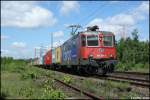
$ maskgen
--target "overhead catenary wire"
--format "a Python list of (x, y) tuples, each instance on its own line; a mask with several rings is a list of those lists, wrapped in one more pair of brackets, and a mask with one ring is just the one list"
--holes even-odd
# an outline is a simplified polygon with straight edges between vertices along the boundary
[[(75, 24), (82, 25), (78, 23), (83, 23), (85, 26), (88, 22), (89, 24), (89, 20), (94, 17), (98, 14), (103, 12), (105, 10), (103, 10), (105, 7), (110, 5), (112, 3), (108, 2), (107, 5), (105, 2), (103, 5), (97, 6), (99, 7), (94, 10), (88, 15), (84, 17), (82, 17), (78, 20), (80, 21), (75, 22), (77, 23)], [(90, 3), (93, 2), (95, 3), (95, 1), (91, 1), (88, 3), (92, 4)], [(86, 23), (83, 22), (87, 21), (86, 22)], [(84, 5), (85, 5), (85, 4), (84, 3)]]
[(102, 11), (102, 9), (107, 5), (105, 4), (98, 6), (98, 8), (97, 8), (90, 13), (90, 14), (86, 16), (81, 18), (77, 23), (81, 23), (82, 22), (83, 24), (87, 24), (83, 22), (87, 21), (85, 22), (87, 22), (89, 18), (90, 18), (100, 11)]
[[(82, 19), (84, 20), (78, 20), (80, 21), (78, 22), (84, 22), (84, 26), (89, 23), (89, 20), (96, 16), (98, 16), (96, 15), (105, 11), (106, 10), (102, 10), (107, 6), (111, 5), (113, 4), (109, 2), (106, 4), (105, 2), (104, 4), (100, 6), (100, 10), (99, 7), (97, 8), (98, 10), (94, 9), (96, 10), (92, 10), (94, 11), (87, 16), (83, 18)], [(127, 12), (128, 12), (132, 9), (128, 9)], [(85, 20), (84, 19), (85, 19), (86, 22), (83, 21)], [(128, 4), (127, 2), (126, 4)], [(123, 3), (123, 5), (124, 5), (124, 4)], [(135, 5), (134, 4), (134, 6), (135, 6)], [(89, 19), (86, 19), (87, 18)]]

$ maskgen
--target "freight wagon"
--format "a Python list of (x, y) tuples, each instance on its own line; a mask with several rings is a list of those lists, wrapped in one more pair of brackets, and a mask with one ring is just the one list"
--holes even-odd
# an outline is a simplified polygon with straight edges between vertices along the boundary
[(52, 64), (55, 64), (55, 49), (52, 49)]
[(44, 65), (51, 65), (52, 63), (52, 50), (48, 50), (48, 51), (44, 56)]
[(55, 63), (57, 64), (61, 64), (62, 55), (61, 51), (62, 53), (60, 45), (59, 47), (56, 47), (55, 50)]

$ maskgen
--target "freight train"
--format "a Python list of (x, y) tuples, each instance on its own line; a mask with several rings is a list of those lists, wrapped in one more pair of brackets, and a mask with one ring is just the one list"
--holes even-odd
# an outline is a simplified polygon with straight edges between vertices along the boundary
[(43, 58), (43, 64), (48, 67), (51, 67), (56, 69), (65, 68), (70, 68), (74, 70), (74, 71), (87, 73), (90, 74), (96, 74), (96, 73), (105, 75), (103, 74), (109, 73), (114, 71), (114, 68), (117, 62), (116, 54), (115, 41), (115, 36), (112, 32), (106, 31), (99, 31), (99, 28), (96, 26), (92, 26), (94, 27), (88, 27), (86, 31), (83, 31), (79, 32), (73, 36), (68, 40), (65, 42), (60, 46), (52, 49), (46, 52)]

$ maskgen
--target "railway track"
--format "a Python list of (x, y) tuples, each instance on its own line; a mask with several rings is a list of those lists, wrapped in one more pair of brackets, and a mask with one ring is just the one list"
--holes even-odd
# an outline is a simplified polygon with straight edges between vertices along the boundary
[(118, 71), (113, 72), (116, 73), (121, 74), (125, 74), (138, 75), (149, 75), (150, 73), (146, 73), (138, 72), (126, 72)]
[(94, 99), (99, 100), (103, 99), (103, 97), (97, 96), (91, 93), (84, 90), (82, 90), (75, 86), (73, 86), (62, 81), (55, 78), (53, 78), (54, 80), (66, 86), (67, 87), (68, 87), (78, 92), (83, 94), (89, 98), (92, 99), (96, 100)]
[(150, 82), (149, 84), (150, 81), (146, 79), (136, 78), (138, 77), (131, 77), (123, 75), (107, 74), (109, 75), (103, 76), (97, 75), (93, 77), (105, 80), (109, 80), (119, 82), (128, 82), (129, 84), (138, 86), (145, 87), (145, 88), (150, 87)]

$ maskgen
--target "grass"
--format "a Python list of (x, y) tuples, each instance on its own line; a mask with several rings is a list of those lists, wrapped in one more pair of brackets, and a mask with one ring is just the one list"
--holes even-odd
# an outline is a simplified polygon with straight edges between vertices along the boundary
[(121, 83), (106, 80), (106, 81), (103, 82), (105, 83), (90, 81), (92, 80), (84, 80), (82, 83), (83, 88), (82, 86), (82, 88), (87, 90), (91, 92), (92, 93), (94, 93), (100, 96), (102, 96), (106, 98), (104, 99), (109, 99), (113, 98), (116, 99), (114, 98), (124, 99), (128, 99), (132, 97), (134, 94), (134, 96), (138, 96), (140, 97), (140, 95), (139, 95), (134, 91), (130, 90), (132, 89), (130, 88), (128, 83), (123, 83), (119, 82)]
[(3, 59), (1, 58), (2, 61), (1, 66), (1, 98), (12, 99), (63, 99), (67, 96), (61, 90), (54, 88), (52, 84), (53, 82), (53, 80), (46, 77), (49, 76), (50, 76), (54, 73), (50, 71), (48, 71), (44, 69), (37, 68), (27, 64), (25, 61), (21, 61), (10, 59)]
[(149, 64), (147, 63), (144, 64), (140, 63), (135, 64), (131, 63), (124, 63), (118, 62), (118, 63), (115, 68), (116, 71), (128, 71), (139, 72), (143, 72), (148, 73), (149, 71)]
[(66, 74), (63, 78), (63, 82), (67, 83), (68, 84), (72, 83), (72, 77), (71, 77), (67, 75)]

